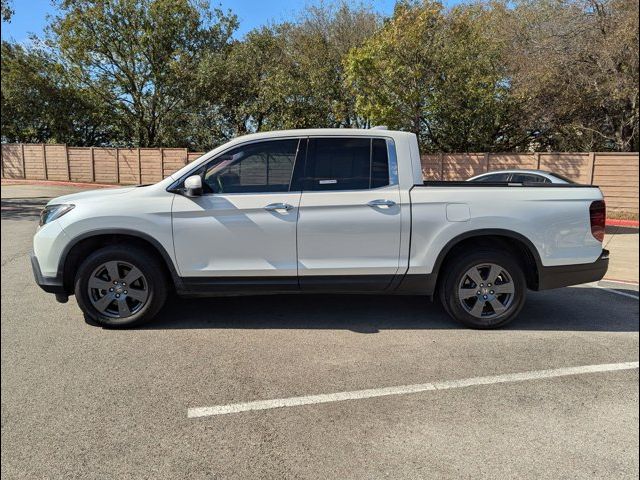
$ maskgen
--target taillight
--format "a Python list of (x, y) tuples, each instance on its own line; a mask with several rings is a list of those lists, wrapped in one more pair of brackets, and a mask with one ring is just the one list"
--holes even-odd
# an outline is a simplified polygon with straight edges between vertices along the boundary
[(590, 218), (591, 230), (592, 234), (598, 241), (603, 242), (605, 234), (606, 212), (606, 205), (604, 201), (600, 200), (601, 201), (595, 201), (591, 203), (589, 211), (590, 211)]

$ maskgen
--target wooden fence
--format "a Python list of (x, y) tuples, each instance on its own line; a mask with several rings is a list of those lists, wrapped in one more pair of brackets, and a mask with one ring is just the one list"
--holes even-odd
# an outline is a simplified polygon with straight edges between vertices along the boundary
[(638, 200), (639, 154), (610, 152), (602, 153), (588, 152), (590, 153), (534, 153), (522, 154), (500, 153), (435, 154), (422, 156), (423, 173), (426, 179), (441, 180), (463, 180), (475, 175), (490, 171), (516, 168), (531, 169), (538, 169), (556, 172), (580, 183), (599, 185), (605, 196), (609, 210), (638, 215)]
[(73, 147), (60, 144), (2, 144), (2, 178), (13, 179), (24, 179), (123, 184), (153, 183), (159, 181), (201, 155), (179, 148), (113, 148), (91, 147)]
[[(202, 155), (179, 148), (124, 148), (72, 147), (60, 144), (2, 144), (2, 178), (50, 180), (123, 184), (154, 183), (158, 181)], [(599, 185), (604, 192), (609, 210), (638, 215), (638, 192), (639, 158), (638, 153), (591, 153), (530, 153), (524, 154), (496, 153), (436, 154), (422, 156), (424, 178), (436, 180), (462, 180), (484, 172), (509, 168), (524, 168), (550, 170), (566, 176), (578, 182)]]

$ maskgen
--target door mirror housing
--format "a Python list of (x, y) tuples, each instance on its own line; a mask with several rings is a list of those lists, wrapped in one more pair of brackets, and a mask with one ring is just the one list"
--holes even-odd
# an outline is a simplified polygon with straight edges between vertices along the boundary
[(201, 196), (203, 192), (202, 185), (202, 180), (201, 176), (197, 175), (192, 175), (187, 178), (184, 182), (185, 194), (188, 197), (192, 197)]

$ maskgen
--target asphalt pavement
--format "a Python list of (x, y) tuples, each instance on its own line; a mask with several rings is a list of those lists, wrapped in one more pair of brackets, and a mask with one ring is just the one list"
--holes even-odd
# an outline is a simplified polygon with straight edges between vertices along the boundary
[[(61, 305), (34, 284), (28, 257), (39, 210), (48, 198), (70, 189), (2, 185), (2, 275), (2, 478), (151, 478), (155, 479), (350, 478), (638, 478), (638, 365), (565, 373), (568, 367), (619, 365), (638, 362), (638, 284), (611, 282), (530, 294), (522, 316), (507, 328), (495, 331), (469, 331), (448, 318), (440, 306), (420, 297), (340, 296), (273, 296), (188, 300), (172, 299), (154, 322), (135, 330), (106, 330), (86, 323), (73, 298)], [(223, 407), (263, 400), (265, 408), (191, 418), (189, 412), (201, 407)], [(636, 237), (613, 242), (635, 250), (621, 253), (637, 263), (637, 230), (616, 233)], [(323, 400), (295, 406), (296, 398)], [(523, 378), (504, 375), (522, 372)]]

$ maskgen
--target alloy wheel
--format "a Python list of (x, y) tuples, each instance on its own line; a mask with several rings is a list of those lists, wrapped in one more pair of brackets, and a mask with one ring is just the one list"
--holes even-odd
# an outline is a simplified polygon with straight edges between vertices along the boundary
[(513, 303), (515, 295), (515, 286), (511, 276), (506, 269), (499, 265), (492, 263), (485, 263), (469, 268), (462, 277), (458, 289), (458, 298), (461, 305), (467, 313), (477, 318), (484, 319), (490, 319), (504, 314)]
[(89, 298), (94, 308), (103, 315), (114, 318), (126, 318), (140, 311), (146, 303), (149, 297), (149, 285), (143, 273), (136, 266), (124, 261), (113, 260), (106, 262), (94, 269), (88, 281), (88, 288)]

